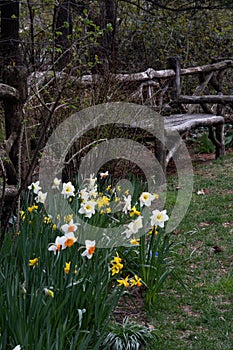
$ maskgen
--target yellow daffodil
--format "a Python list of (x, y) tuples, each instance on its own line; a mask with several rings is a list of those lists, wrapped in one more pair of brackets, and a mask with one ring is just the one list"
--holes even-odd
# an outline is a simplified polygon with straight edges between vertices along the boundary
[(138, 239), (131, 239), (130, 242), (132, 245), (139, 245), (140, 244), (140, 240)]
[(131, 287), (136, 286), (140, 287), (141, 286), (142, 286), (141, 278), (139, 278), (136, 274), (133, 279), (132, 277), (130, 280), (130, 283)]
[(50, 296), (48, 297), (54, 298), (54, 292), (50, 289), (44, 288), (44, 291), (45, 295)]
[(122, 285), (125, 286), (127, 289), (130, 285), (128, 280), (129, 276), (128, 275), (125, 279), (121, 279), (117, 280), (117, 281), (121, 287)]
[(66, 263), (68, 262), (64, 263), (66, 264), (64, 270), (64, 271), (67, 275), (68, 273), (69, 275), (70, 269), (71, 262)]
[[(64, 219), (65, 223), (69, 224), (68, 223), (73, 219), (73, 214), (68, 214), (70, 215), (64, 216)], [(58, 218), (57, 216), (57, 218), (58, 220), (60, 220), (60, 215), (58, 214), (59, 215), (59, 219)]]
[(148, 231), (148, 235), (154, 234), (157, 235), (158, 233), (157, 229), (156, 231), (157, 226), (153, 226), (149, 232)]
[(21, 210), (23, 211), (20, 211), (20, 215), (23, 222), (24, 221), (26, 217), (25, 211)]
[(49, 216), (45, 216), (43, 220), (45, 224), (47, 224), (51, 223), (51, 218)]
[(38, 267), (38, 263), (39, 259), (37, 258), (33, 258), (35, 259), (30, 259), (29, 262), (29, 266), (36, 267)]
[(137, 210), (135, 206), (133, 206), (130, 211), (130, 217), (133, 217), (135, 215), (140, 216), (140, 211)]
[(99, 198), (98, 198), (96, 202), (97, 202), (98, 209), (99, 208), (101, 208), (105, 206), (108, 206), (110, 201), (110, 198), (106, 197), (108, 196), (103, 196)]
[(32, 205), (34, 206), (30, 206), (27, 208), (28, 212), (32, 213), (33, 211), (38, 209), (38, 206), (36, 205)]
[(123, 268), (123, 264), (121, 263), (122, 259), (119, 256), (117, 252), (116, 251), (116, 255), (110, 262), (110, 263), (112, 266), (111, 265), (110, 269), (112, 276), (120, 272)]

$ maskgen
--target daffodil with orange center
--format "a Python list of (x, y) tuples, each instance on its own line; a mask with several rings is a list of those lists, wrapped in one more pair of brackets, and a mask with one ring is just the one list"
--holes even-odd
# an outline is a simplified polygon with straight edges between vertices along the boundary
[(86, 247), (85, 251), (80, 255), (85, 256), (89, 259), (91, 259), (94, 253), (96, 248), (95, 245), (96, 243), (94, 239), (94, 241), (86, 240), (85, 243), (85, 247)]
[(131, 287), (136, 286), (140, 287), (141, 286), (142, 286), (141, 278), (139, 278), (136, 274), (133, 279), (132, 277), (130, 280), (130, 283)]

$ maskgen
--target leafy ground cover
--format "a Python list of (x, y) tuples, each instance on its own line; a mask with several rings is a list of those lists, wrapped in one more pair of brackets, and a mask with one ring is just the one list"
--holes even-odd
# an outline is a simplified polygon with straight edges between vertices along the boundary
[[(233, 305), (232, 301), (233, 285), (233, 191), (233, 153), (228, 153), (224, 159), (218, 161), (202, 158), (203, 160), (194, 159), (194, 166), (195, 178), (193, 195), (190, 207), (185, 217), (174, 234), (174, 238), (178, 240), (183, 239), (186, 243), (179, 253), (187, 260), (183, 267), (183, 279), (188, 287), (186, 291), (179, 284), (173, 281), (168, 281), (164, 290), (159, 296), (156, 307), (151, 311), (149, 322), (160, 332), (160, 338), (153, 348), (162, 350), (211, 349), (233, 349)], [(176, 196), (176, 190), (173, 184), (177, 182), (174, 174), (168, 178), (170, 186), (167, 195), (167, 208), (173, 204)]]

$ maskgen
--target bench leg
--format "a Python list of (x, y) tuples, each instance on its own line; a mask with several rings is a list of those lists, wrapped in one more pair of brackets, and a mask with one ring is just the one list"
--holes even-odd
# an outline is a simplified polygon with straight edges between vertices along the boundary
[(213, 128), (213, 126), (209, 127), (209, 137), (215, 146), (216, 149), (215, 154), (216, 159), (224, 155), (225, 154), (225, 150), (224, 133), (224, 124), (220, 124), (215, 127), (215, 134)]
[[(216, 138), (218, 142), (217, 141), (216, 148), (216, 159), (224, 155), (225, 153), (225, 149), (224, 132), (224, 124), (219, 124), (221, 125), (216, 126)], [(220, 142), (220, 146), (219, 144)]]

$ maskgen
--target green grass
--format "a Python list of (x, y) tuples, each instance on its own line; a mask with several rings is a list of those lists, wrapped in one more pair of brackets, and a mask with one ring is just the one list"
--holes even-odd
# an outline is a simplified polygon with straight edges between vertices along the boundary
[[(189, 209), (174, 235), (174, 240), (185, 240), (185, 247), (180, 250), (180, 254), (185, 258), (189, 258), (183, 267), (183, 277), (188, 287), (188, 293), (178, 283), (171, 280), (167, 282), (155, 308), (151, 313), (150, 322), (160, 331), (160, 340), (155, 345), (155, 349), (168, 350), (178, 349), (183, 350), (195, 349), (222, 350), (233, 349), (233, 305), (232, 301), (233, 289), (233, 172), (233, 155), (229, 154), (222, 160), (205, 162), (204, 164), (194, 164), (194, 188), (192, 200)], [(171, 184), (176, 182), (175, 176), (170, 176), (167, 197), (166, 209), (172, 206), (176, 197), (176, 191)], [(197, 195), (197, 191), (205, 188), (206, 195)], [(213, 250), (215, 246), (221, 247), (220, 253)]]

